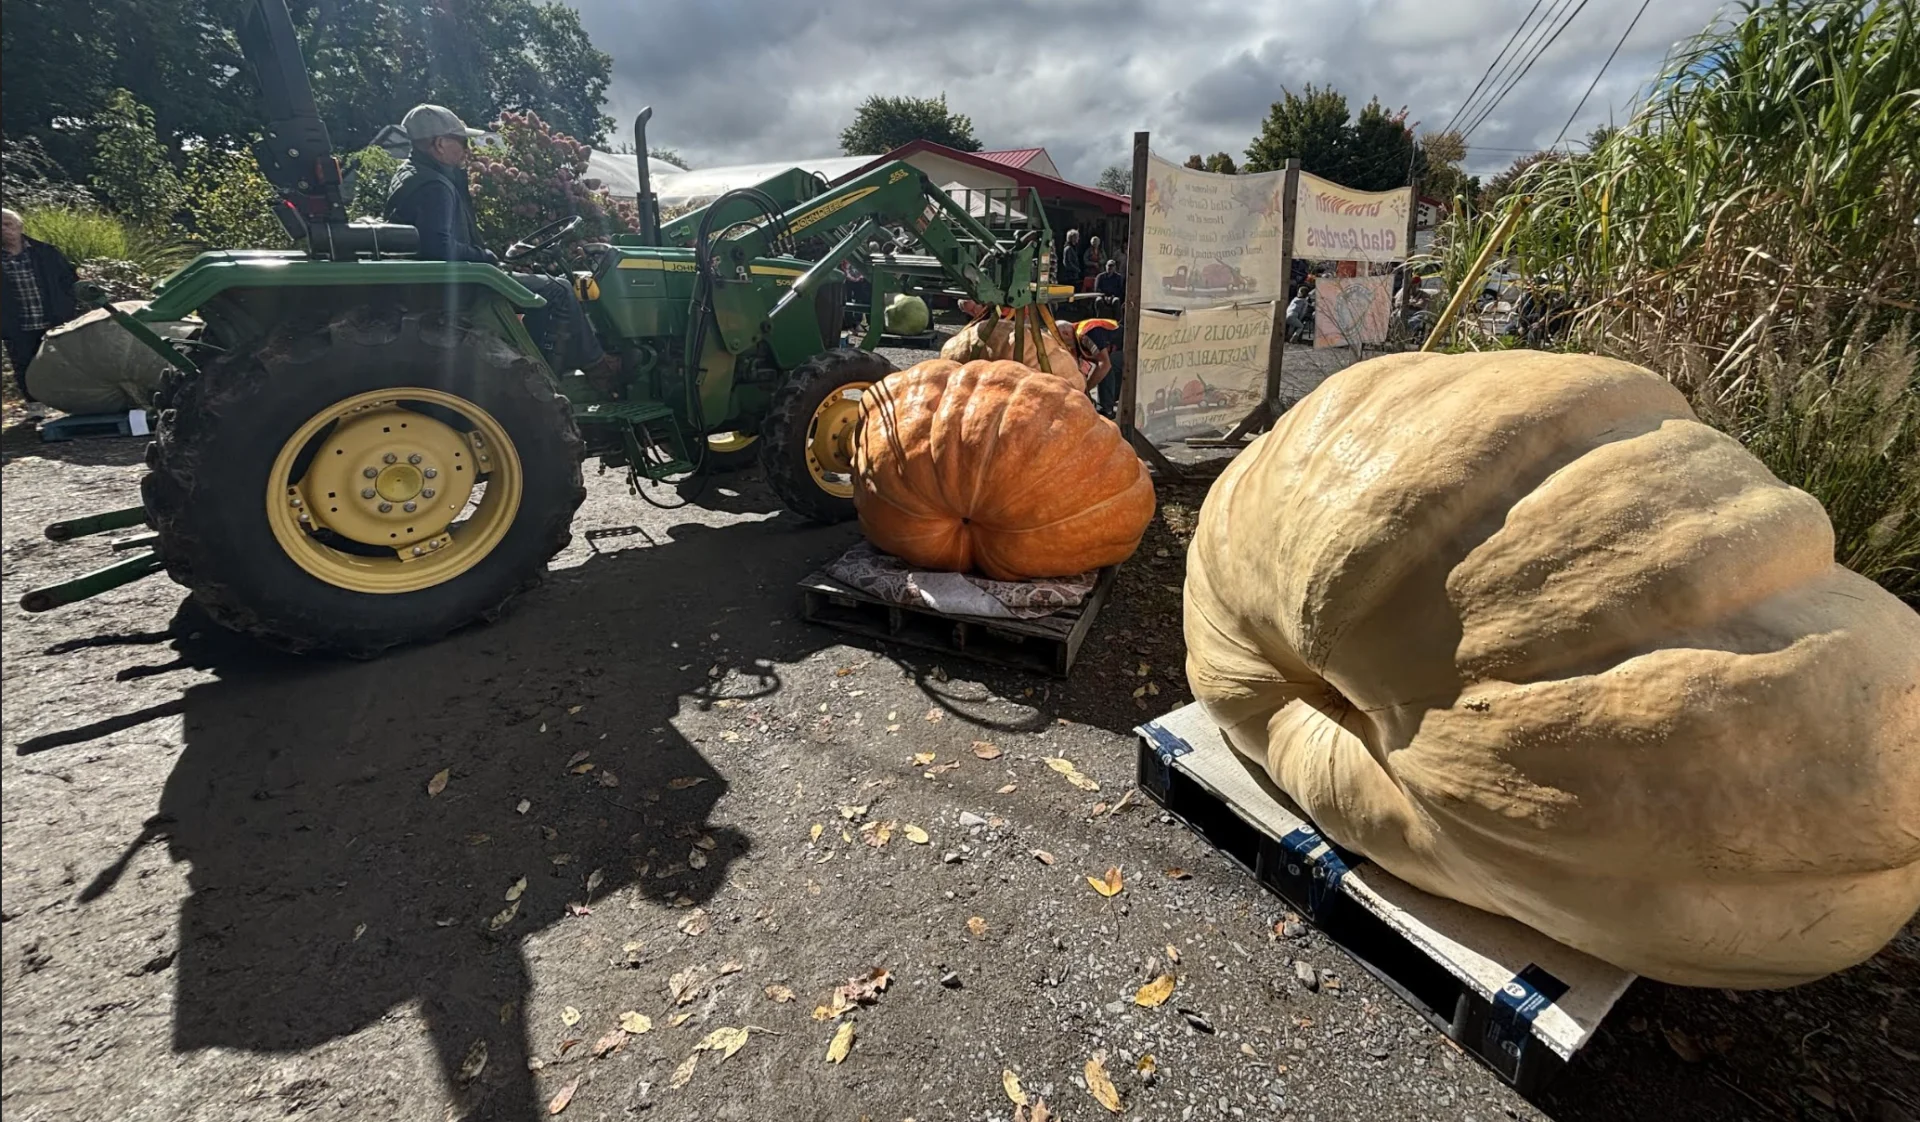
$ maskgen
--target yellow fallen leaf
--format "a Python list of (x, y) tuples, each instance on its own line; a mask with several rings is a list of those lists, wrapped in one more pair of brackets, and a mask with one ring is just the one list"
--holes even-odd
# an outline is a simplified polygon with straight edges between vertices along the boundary
[(580, 1078), (576, 1077), (573, 1081), (562, 1087), (549, 1103), (548, 1108), (549, 1115), (557, 1115), (563, 1112), (571, 1102), (580, 1082)]
[(571, 773), (576, 775), (585, 774), (594, 770), (596, 765), (593, 762), (589, 761), (574, 766), (570, 770)]
[(851, 821), (865, 815), (869, 809), (868, 805), (852, 806), (843, 805), (838, 807), (839, 812), (845, 820)]
[(1004, 752), (991, 742), (978, 741), (972, 743), (971, 750), (976, 757), (983, 760), (991, 760), (1001, 757)]
[(695, 909), (678, 925), (681, 932), (690, 937), (697, 937), (705, 933), (711, 926), (711, 919), (704, 909)]
[(1135, 1004), (1143, 1007), (1152, 1008), (1162, 1005), (1172, 994), (1176, 986), (1176, 979), (1171, 974), (1164, 974), (1136, 990)]
[(982, 917), (975, 916), (968, 918), (967, 927), (975, 937), (984, 937), (987, 930), (987, 923)]
[(602, 1036), (593, 1046), (591, 1054), (599, 1059), (622, 1049), (626, 1043), (629, 1035), (624, 1029), (616, 1028)]
[(765, 986), (764, 991), (767, 997), (776, 1003), (788, 1003), (794, 1000), (795, 995), (791, 988), (778, 984)]
[(826, 1005), (817, 1005), (811, 1016), (816, 1021), (824, 1021), (833, 1019), (837, 1014), (833, 1009)]
[(914, 765), (923, 767), (933, 764), (937, 757), (937, 753), (933, 752), (922, 752), (913, 754), (913, 761)]
[(1018, 1076), (1009, 1069), (1003, 1069), (1002, 1082), (1005, 1091), (1010, 1100), (1018, 1106), (1025, 1106), (1029, 1104), (1029, 1099), (1022, 1087)]
[(688, 1056), (674, 1071), (670, 1077), (669, 1082), (670, 1087), (674, 1089), (683, 1088), (691, 1079), (695, 1071), (700, 1053), (696, 1051)]
[(744, 965), (738, 959), (731, 959), (719, 966), (718, 973), (723, 976), (739, 972), (744, 969)]
[(670, 1027), (677, 1028), (686, 1023), (694, 1015), (690, 1012), (684, 1012), (670, 1016), (669, 1021)]
[(1143, 1076), (1152, 1077), (1157, 1073), (1157, 1059), (1151, 1054), (1146, 1054), (1136, 1063), (1136, 1071)]
[(849, 1053), (855, 1034), (855, 1025), (853, 1021), (844, 1021), (832, 1039), (826, 1054), (826, 1063), (837, 1064), (843, 1062)]
[(430, 797), (434, 797), (443, 792), (450, 780), (450, 769), (442, 769), (429, 780), (426, 790)]
[(1044, 761), (1049, 767), (1062, 775), (1076, 787), (1086, 791), (1095, 792), (1099, 790), (1098, 784), (1080, 772), (1073, 763), (1063, 758), (1051, 757), (1043, 757)]
[(1121, 1113), (1123, 1109), (1118, 1092), (1105, 1069), (1102, 1055), (1097, 1054), (1085, 1064), (1084, 1074), (1090, 1094), (1104, 1107), (1113, 1113)]
[(1016, 784), (1010, 783), (997, 789), (996, 793), (1001, 794), (1009, 794), (1014, 792), (1017, 788)]
[(920, 845), (925, 845), (929, 843), (930, 839), (926, 831), (916, 825), (909, 824), (904, 826), (902, 832), (910, 842)]
[(717, 842), (710, 834), (703, 834), (695, 839), (695, 844), (699, 849), (711, 852), (717, 848)]
[(1177, 947), (1170, 943), (1166, 945), (1166, 953), (1170, 962), (1177, 964), (1181, 961), (1181, 956)]
[(707, 781), (706, 777), (690, 776), (671, 778), (667, 785), (670, 789), (679, 790), (690, 788)]
[(1182, 880), (1189, 879), (1191, 875), (1188, 871), (1180, 867), (1172, 867), (1166, 870), (1165, 874), (1169, 879)]
[(1031, 855), (1042, 863), (1050, 866), (1055, 863), (1055, 857), (1050, 852), (1043, 850), (1036, 849), (1031, 851)]
[(710, 1032), (696, 1047), (696, 1051), (722, 1051), (722, 1060), (729, 1058), (737, 1052), (748, 1042), (749, 1032), (746, 1028), (723, 1027)]
[(581, 1014), (577, 1008), (570, 1006), (566, 1006), (562, 1011), (561, 1018), (566, 1025), (572, 1026), (578, 1023), (581, 1019)]
[(511, 923), (516, 916), (520, 903), (516, 900), (490, 920), (488, 928), (492, 931), (498, 931)]
[(631, 1034), (643, 1034), (651, 1030), (653, 1026), (650, 1016), (634, 1011), (629, 1011), (621, 1014), (619, 1021), (620, 1028)]
[(824, 831), (824, 825), (820, 823), (814, 823), (810, 830), (810, 842), (817, 844)]
[(1088, 883), (1104, 897), (1113, 897), (1123, 890), (1123, 883), (1120, 869), (1116, 867), (1110, 867), (1103, 878), (1087, 877)]
[(522, 876), (507, 890), (504, 897), (506, 901), (511, 902), (519, 900), (529, 884), (526, 877)]

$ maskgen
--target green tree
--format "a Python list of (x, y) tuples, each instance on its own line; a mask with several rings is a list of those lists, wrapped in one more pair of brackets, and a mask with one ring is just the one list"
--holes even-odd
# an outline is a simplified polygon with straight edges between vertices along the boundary
[(648, 154), (650, 158), (662, 160), (684, 170), (690, 170), (689, 164), (683, 156), (675, 149), (660, 147), (649, 148)]
[(1405, 186), (1409, 180), (1409, 174), (1421, 172), (1418, 150), (1411, 130), (1406, 123), (1407, 109), (1389, 112), (1375, 97), (1364, 107), (1348, 133), (1346, 159), (1340, 183), (1360, 190), (1379, 191)]
[(153, 111), (136, 100), (128, 90), (113, 90), (102, 113), (90, 123), (96, 137), (91, 186), (121, 215), (137, 223), (147, 224), (172, 221), (184, 197), (180, 181), (166, 149), (155, 132)]
[(1478, 194), (1477, 205), (1483, 211), (1489, 209), (1513, 191), (1518, 182), (1527, 171), (1543, 161), (1559, 159), (1555, 154), (1545, 151), (1537, 151), (1518, 158), (1504, 170), (1488, 180)]
[(1189, 156), (1183, 166), (1188, 169), (1204, 171), (1206, 166), (1204, 159), (1197, 153)]
[(1245, 170), (1250, 173), (1283, 169), (1288, 158), (1299, 158), (1305, 171), (1341, 182), (1347, 166), (1350, 115), (1344, 95), (1331, 88), (1317, 88), (1309, 83), (1299, 95), (1283, 89), (1283, 100), (1273, 103), (1258, 135), (1246, 150)]
[(198, 148), (189, 159), (183, 182), (190, 219), (181, 232), (213, 249), (286, 248), (292, 243), (272, 210), (276, 196), (251, 153), (237, 149), (209, 147)]
[(1224, 152), (1217, 152), (1207, 158), (1204, 164), (1205, 171), (1221, 174), (1237, 174), (1238, 169), (1230, 155)]
[(981, 150), (982, 144), (974, 135), (970, 117), (949, 112), (944, 93), (935, 98), (871, 96), (857, 108), (854, 121), (841, 132), (840, 141), (845, 155), (880, 155), (913, 141), (923, 139), (958, 150), (971, 152)]
[(1422, 173), (1421, 178), (1421, 194), (1449, 202), (1462, 196), (1470, 200), (1479, 192), (1478, 179), (1467, 176), (1461, 166), (1467, 153), (1464, 139), (1456, 130), (1426, 135), (1420, 139)]
[(1099, 189), (1118, 194), (1131, 194), (1132, 186), (1132, 174), (1130, 169), (1114, 164), (1102, 169), (1095, 184)]

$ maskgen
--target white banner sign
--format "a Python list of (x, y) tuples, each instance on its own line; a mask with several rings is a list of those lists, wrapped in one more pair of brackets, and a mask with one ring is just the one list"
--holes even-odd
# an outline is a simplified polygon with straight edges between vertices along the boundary
[(1406, 259), (1411, 251), (1406, 243), (1413, 189), (1405, 187), (1383, 192), (1365, 192), (1352, 190), (1302, 171), (1297, 182), (1293, 255), (1306, 261), (1341, 260), (1376, 262), (1396, 262)]
[(1284, 172), (1237, 175), (1214, 174), (1185, 168), (1151, 155), (1146, 186), (1141, 294), (1144, 306), (1177, 308), (1285, 299), (1285, 277), (1281, 274)]
[(1264, 395), (1276, 303), (1243, 307), (1226, 307), (1170, 313), (1141, 309), (1135, 383), (1137, 424), (1143, 433), (1156, 443), (1167, 443), (1191, 436), (1228, 431), (1249, 413)]

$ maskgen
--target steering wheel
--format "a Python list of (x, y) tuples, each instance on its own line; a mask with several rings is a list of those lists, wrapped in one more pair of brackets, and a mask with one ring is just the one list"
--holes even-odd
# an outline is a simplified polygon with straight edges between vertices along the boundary
[(583, 220), (578, 214), (560, 219), (543, 226), (525, 238), (515, 242), (503, 253), (503, 260), (510, 262), (519, 262), (549, 249), (581, 225)]

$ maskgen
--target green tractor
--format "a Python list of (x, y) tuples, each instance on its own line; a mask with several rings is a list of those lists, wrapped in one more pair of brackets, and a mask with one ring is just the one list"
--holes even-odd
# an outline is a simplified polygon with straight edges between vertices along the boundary
[[(991, 305), (1023, 307), (1058, 297), (1047, 276), (1051, 236), (1036, 198), (1024, 228), (989, 230), (911, 165), (892, 161), (835, 188), (797, 168), (662, 225), (641, 154), (640, 232), (584, 247), (588, 267), (569, 272), (593, 330), (622, 364), (615, 380), (550, 368), (519, 318), (543, 302), (502, 268), (417, 259), (417, 230), (349, 219), (350, 191), (315, 105), (285, 0), (259, 0), (239, 39), (259, 79), (270, 125), (254, 152), (280, 196), (276, 212), (302, 249), (205, 253), (162, 283), (139, 315), (112, 314), (173, 364), (158, 397), (141, 507), (50, 526), (55, 540), (145, 524), (150, 551), (22, 599), (28, 611), (66, 604), (164, 568), (218, 623), (283, 649), (367, 656), (493, 617), (568, 544), (586, 457), (626, 471), (635, 490), (756, 459), (788, 509), (820, 523), (852, 518), (851, 446), (863, 390), (893, 370), (884, 357), (842, 343), (847, 262), (875, 279), (865, 347), (878, 340), (885, 301), (902, 286), (939, 288)], [(573, 233), (578, 217), (554, 221), (506, 251), (509, 263), (535, 262)], [(176, 347), (144, 325), (194, 316), (205, 324), (201, 337)], [(635, 151), (644, 154), (647, 110), (635, 122)]]

